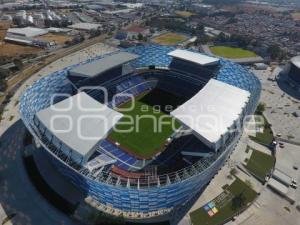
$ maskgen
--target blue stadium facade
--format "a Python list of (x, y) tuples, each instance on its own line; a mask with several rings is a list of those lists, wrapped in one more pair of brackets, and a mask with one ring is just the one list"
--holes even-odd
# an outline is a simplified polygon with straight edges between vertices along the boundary
[(293, 87), (298, 91), (300, 91), (300, 63), (299, 65), (300, 60), (300, 56), (297, 56), (292, 58), (290, 64), (289, 62), (287, 70), (288, 76), (288, 80), (289, 84)]
[[(48, 157), (58, 170), (83, 192), (97, 201), (99, 205), (105, 206), (111, 209), (118, 210), (124, 212), (134, 212), (141, 215), (146, 214), (150, 217), (161, 217), (169, 219), (175, 215), (179, 215), (182, 210), (202, 191), (216, 173), (222, 167), (234, 148), (240, 137), (241, 133), (239, 132), (232, 133), (229, 138), (221, 149), (210, 157), (201, 158), (192, 164), (178, 170), (158, 175), (155, 179), (143, 178), (135, 180), (124, 177), (112, 176), (110, 172), (103, 170), (99, 176), (95, 177), (87, 173), (83, 168), (68, 161), (64, 155), (59, 153), (50, 141), (42, 135), (34, 120), (34, 116), (37, 112), (50, 106), (50, 101), (53, 94), (63, 93), (70, 94), (73, 92), (72, 87), (68, 79), (66, 78), (68, 71), (79, 65), (75, 65), (49, 75), (37, 81), (29, 88), (25, 92), (22, 96), (20, 102), (20, 110), (23, 121), (28, 129), (35, 138), (39, 139)], [(251, 96), (245, 114), (251, 114), (255, 109), (260, 96), (261, 86), (259, 80), (251, 73), (243, 67), (227, 60), (221, 59), (219, 67), (213, 73), (212, 78), (229, 84), (250, 92)], [(170, 66), (172, 58), (166, 54), (176, 48), (170, 47), (154, 45), (145, 45), (124, 50), (138, 55), (141, 57), (130, 63), (135, 69), (144, 69), (145, 73), (144, 77), (146, 80), (149, 66), (155, 66), (155, 68), (168, 69)], [(151, 77), (159, 77), (171, 73), (169, 70), (162, 75), (151, 70)], [(178, 79), (186, 80), (188, 75), (177, 75)], [(125, 79), (129, 79), (136, 75), (132, 74)], [(84, 62), (85, 64), (101, 57)], [(152, 212), (157, 212), (153, 214), (148, 214)]]

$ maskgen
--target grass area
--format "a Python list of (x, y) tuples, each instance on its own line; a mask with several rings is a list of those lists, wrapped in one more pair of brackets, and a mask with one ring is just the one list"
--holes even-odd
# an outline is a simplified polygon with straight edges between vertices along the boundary
[(175, 13), (179, 16), (186, 18), (190, 17), (194, 15), (195, 15), (197, 14), (187, 11), (176, 11)]
[(184, 41), (188, 39), (188, 37), (184, 35), (174, 33), (170, 32), (163, 34), (156, 37), (152, 39), (153, 42), (162, 45), (175, 45)]
[(236, 59), (239, 58), (244, 58), (255, 57), (257, 56), (254, 52), (247, 50), (239, 48), (230, 47), (224, 46), (212, 46), (214, 47), (210, 47), (210, 50), (214, 55), (226, 58)]
[[(173, 100), (178, 104), (178, 98), (172, 95), (159, 90), (155, 90), (137, 97), (133, 102), (126, 103), (119, 108), (122, 109), (128, 109), (134, 103), (133, 109), (129, 111), (120, 111), (125, 115), (116, 126), (116, 129), (110, 134), (108, 138), (113, 141), (119, 143), (121, 148), (141, 158), (150, 158), (162, 150), (167, 139), (174, 131), (173, 127), (177, 129), (180, 127), (180, 123), (176, 121), (164, 111), (158, 109), (154, 106), (158, 105), (162, 108)], [(160, 121), (164, 121), (163, 125)], [(128, 132), (121, 132), (123, 131), (130, 131)], [(174, 126), (171, 126), (173, 122)]]
[(215, 225), (222, 224), (226, 220), (228, 220), (254, 200), (257, 194), (253, 189), (240, 179), (236, 178), (236, 179), (232, 184), (227, 187), (227, 189), (213, 200), (218, 211), (217, 213), (210, 217), (204, 207), (198, 209), (190, 213), (191, 220), (193, 225)]
[(262, 125), (263, 131), (264, 132), (257, 132), (255, 137), (253, 136), (249, 136), (250, 139), (256, 142), (266, 145), (271, 145), (273, 141), (274, 137), (274, 135), (271, 129), (271, 125), (268, 122), (264, 115), (259, 115), (262, 116), (264, 120), (264, 124)]
[(263, 182), (265, 181), (265, 179), (266, 175), (270, 172), (275, 163), (275, 157), (272, 156), (264, 153), (254, 149), (249, 160), (247, 161), (246, 168), (255, 175), (257, 176), (257, 178)]

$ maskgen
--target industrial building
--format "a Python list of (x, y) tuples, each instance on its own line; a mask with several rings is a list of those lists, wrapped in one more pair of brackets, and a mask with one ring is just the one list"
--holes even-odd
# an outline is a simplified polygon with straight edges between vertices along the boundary
[(26, 37), (30, 38), (39, 36), (44, 35), (48, 33), (48, 30), (46, 29), (42, 29), (34, 27), (27, 27), (23, 28), (9, 28), (7, 32), (7, 35), (14, 35)]

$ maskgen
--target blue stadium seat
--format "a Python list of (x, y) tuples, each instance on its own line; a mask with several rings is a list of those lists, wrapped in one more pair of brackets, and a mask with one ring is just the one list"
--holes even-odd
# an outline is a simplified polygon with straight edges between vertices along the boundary
[(105, 140), (100, 143), (100, 147), (111, 154), (117, 161), (115, 164), (117, 166), (123, 169), (128, 170), (130, 167), (131, 164), (132, 166), (139, 160), (134, 157), (130, 155), (124, 151), (120, 149), (115, 145), (109, 141), (107, 140)]

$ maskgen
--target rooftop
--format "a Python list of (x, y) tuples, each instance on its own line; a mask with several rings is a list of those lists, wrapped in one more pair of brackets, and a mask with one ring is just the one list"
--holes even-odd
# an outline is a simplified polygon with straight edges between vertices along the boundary
[(175, 110), (171, 112), (171, 115), (193, 130), (197, 137), (208, 146), (213, 148), (218, 149), (222, 136), (225, 135), (239, 117), (247, 103), (250, 96), (249, 92), (217, 80), (211, 79), (196, 95)]
[(168, 54), (168, 55), (182, 60), (188, 61), (204, 66), (210, 65), (214, 65), (218, 64), (219, 60), (218, 58), (207, 56), (199, 53), (193, 52), (186, 50), (177, 49), (169, 53)]
[(95, 145), (101, 140), (105, 138), (107, 134), (121, 118), (123, 115), (98, 102), (84, 92), (81, 92), (77, 94), (38, 112), (36, 115), (39, 121), (56, 137), (66, 145), (74, 152), (84, 157), (89, 156), (93, 153)]
[(9, 28), (7, 32), (8, 34), (12, 34), (17, 35), (28, 37), (33, 37), (43, 35), (48, 33), (48, 31), (47, 29), (43, 29), (32, 27), (27, 27), (23, 28)]
[(93, 61), (92, 63), (88, 63), (77, 67), (71, 70), (70, 71), (70, 75), (74, 76), (87, 77), (94, 77), (99, 75), (113, 68), (121, 65), (125, 63), (129, 62), (138, 58), (140, 56), (131, 53), (123, 52), (119, 52), (112, 55), (108, 56), (107, 56), (98, 60)]

